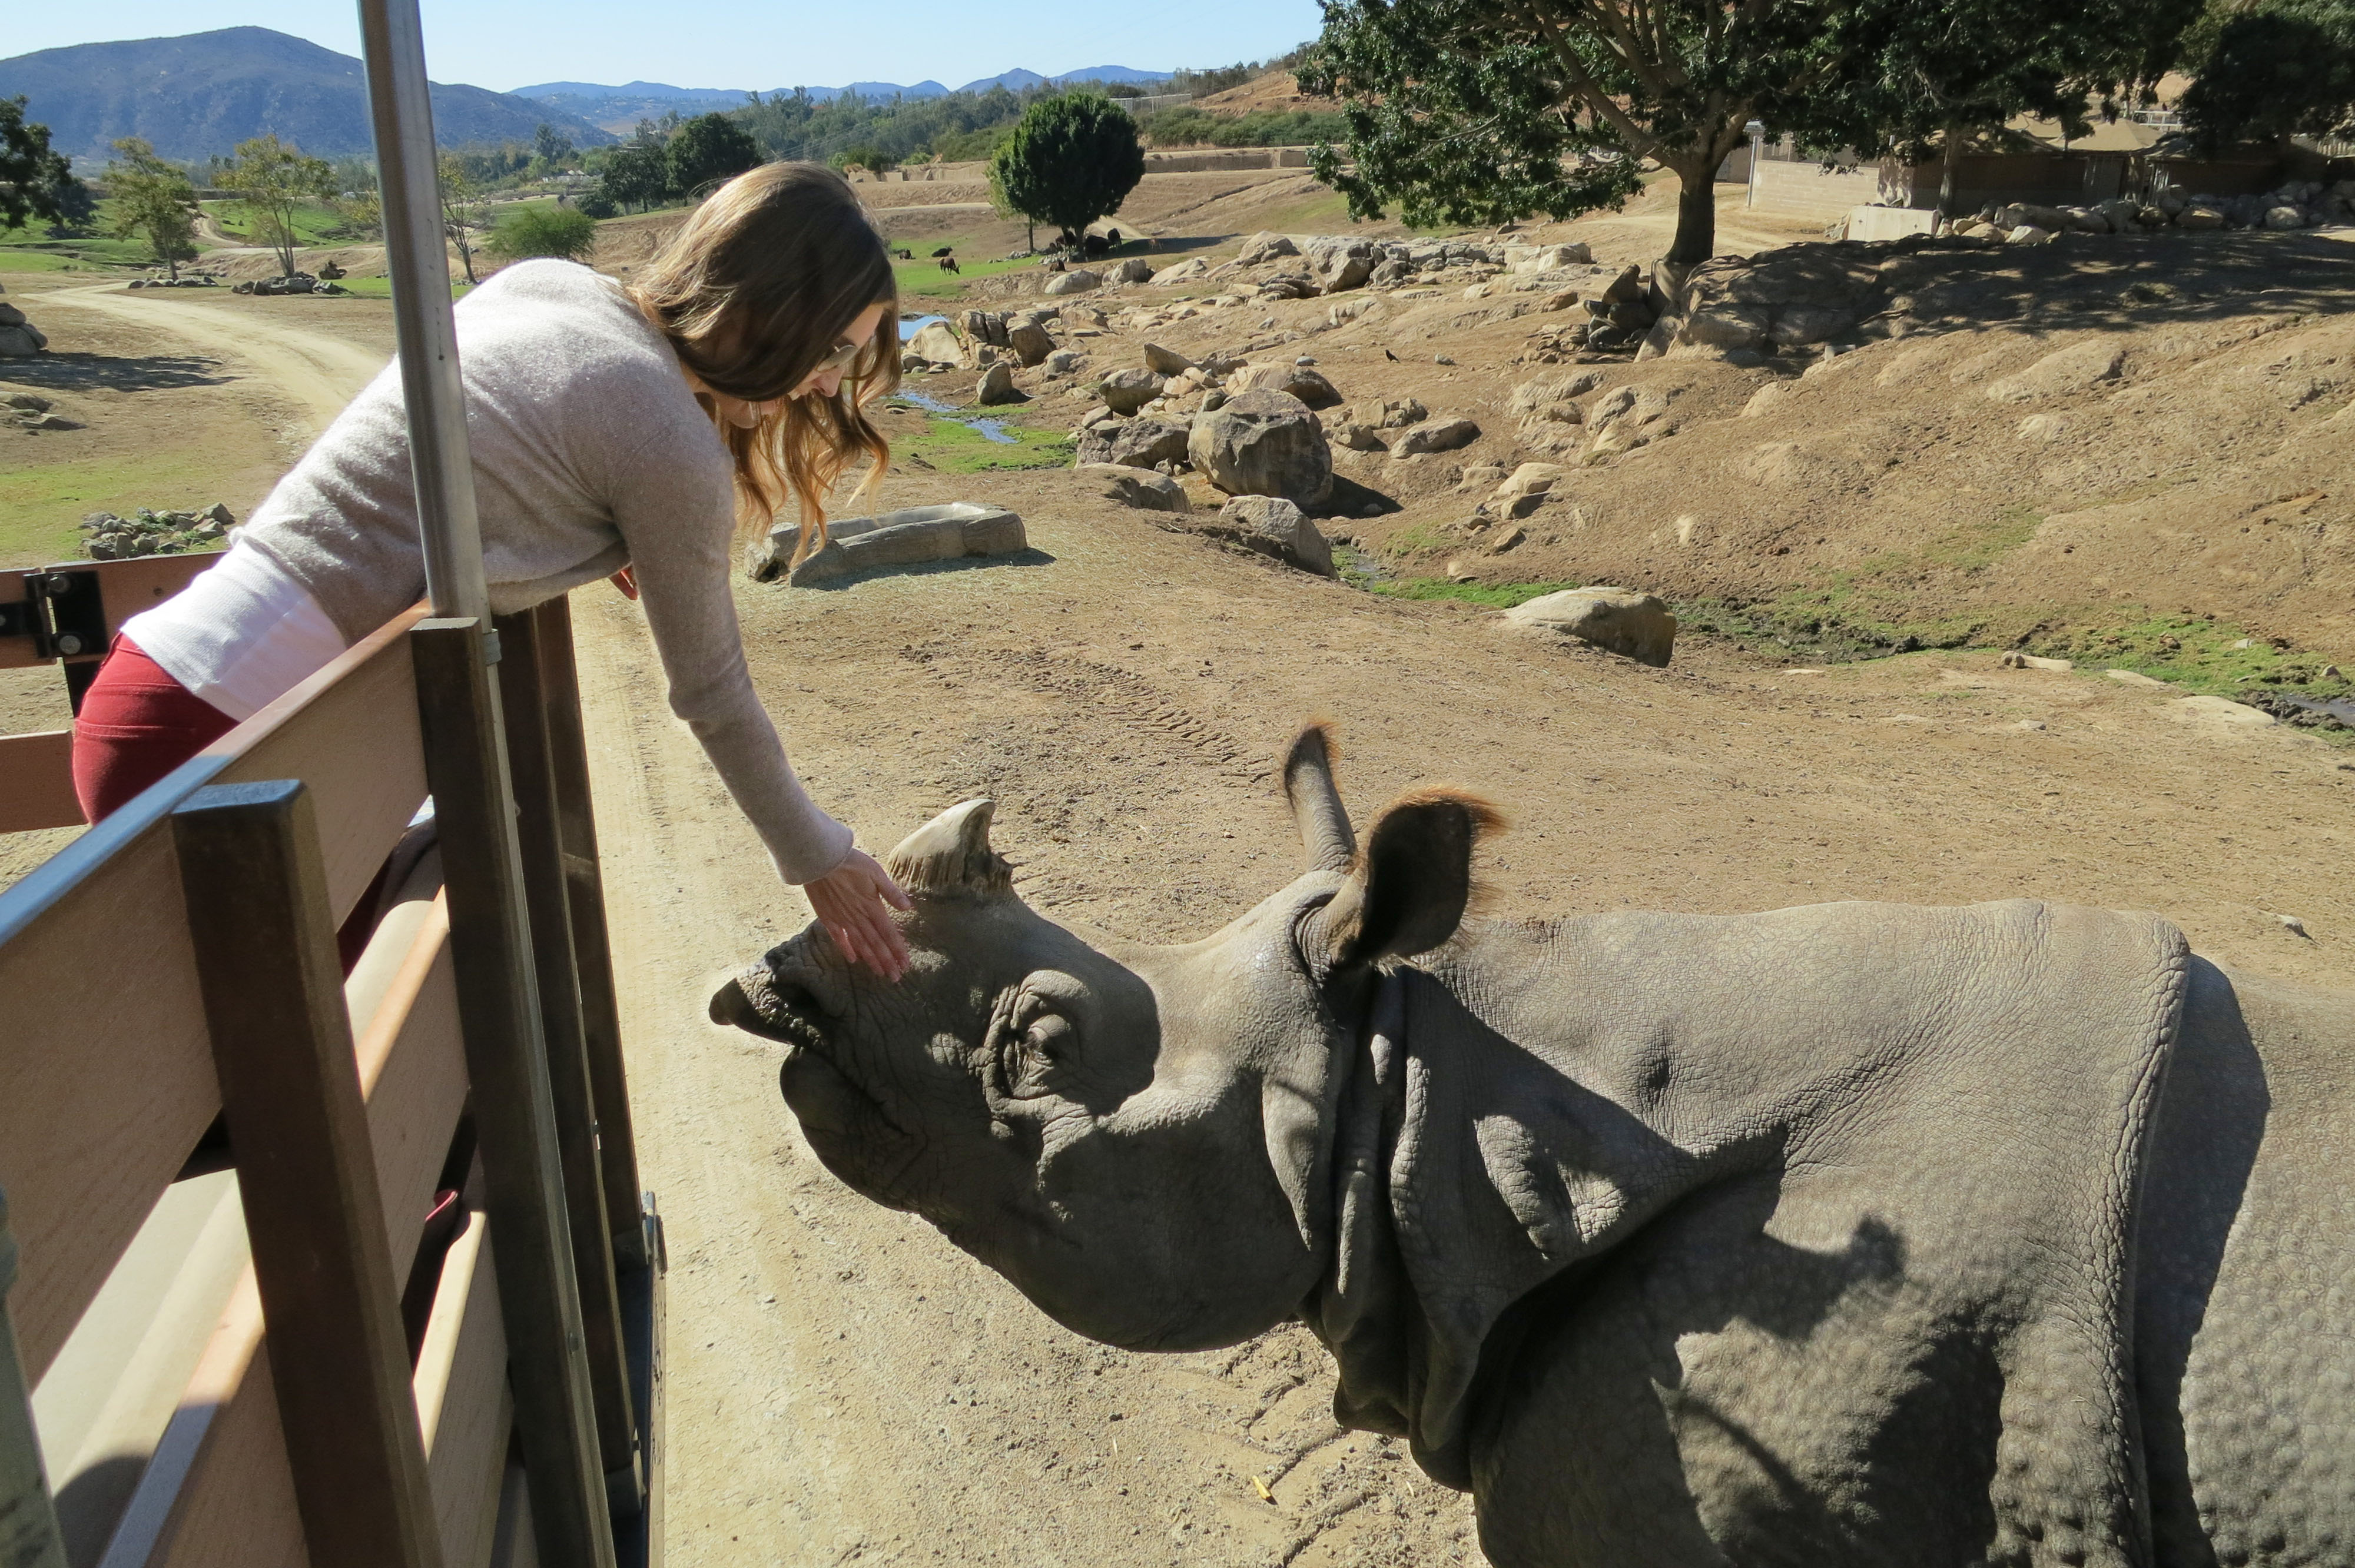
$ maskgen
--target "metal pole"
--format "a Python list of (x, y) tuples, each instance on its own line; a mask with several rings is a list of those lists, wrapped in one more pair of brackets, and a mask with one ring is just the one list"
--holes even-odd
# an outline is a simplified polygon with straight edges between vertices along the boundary
[(422, 32), (416, 0), (359, 0), (374, 138), (378, 159), (388, 268), (394, 299), (399, 356), (410, 427), (412, 468), (429, 599), (436, 618), (472, 618), (488, 636), (491, 627), (454, 326)]

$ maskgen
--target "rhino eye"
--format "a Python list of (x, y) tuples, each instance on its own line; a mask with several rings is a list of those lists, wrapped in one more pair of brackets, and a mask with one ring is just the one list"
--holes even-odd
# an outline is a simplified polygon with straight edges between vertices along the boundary
[(1070, 1020), (1059, 1013), (1046, 1011), (1030, 1019), (1014, 1043), (1013, 1057), (1005, 1065), (1008, 1096), (1015, 1098), (1035, 1098), (1050, 1092), (1049, 1079), (1068, 1054), (1074, 1038)]

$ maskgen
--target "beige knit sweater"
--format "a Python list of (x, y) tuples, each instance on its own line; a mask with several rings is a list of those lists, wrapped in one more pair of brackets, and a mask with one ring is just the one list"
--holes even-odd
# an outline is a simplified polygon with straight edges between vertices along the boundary
[[(667, 682), (671, 709), (688, 724), (788, 882), (804, 883), (831, 872), (850, 850), (852, 833), (809, 800), (750, 681), (731, 594), (732, 462), (688, 387), (673, 350), (611, 281), (577, 263), (540, 260), (508, 267), (457, 304), (456, 320), (486, 574), (494, 612), (513, 613), (631, 566)], [(242, 535), (299, 580), (353, 641), (421, 598), (425, 586), (398, 366), (387, 367), (347, 408), (256, 512)]]

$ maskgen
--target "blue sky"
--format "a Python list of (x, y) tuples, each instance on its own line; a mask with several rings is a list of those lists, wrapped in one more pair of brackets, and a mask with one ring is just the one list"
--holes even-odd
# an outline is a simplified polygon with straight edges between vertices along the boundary
[[(1185, 0), (1185, 4), (1054, 0), (900, 0), (879, 5), (709, 0), (692, 5), (625, 4), (609, 0), (421, 0), (432, 77), (503, 90), (551, 79), (616, 83), (643, 79), (691, 87), (761, 89), (864, 80), (964, 82), (1020, 67), (1050, 74), (1104, 63), (1156, 70), (1277, 55), (1316, 35), (1321, 21), (1316, 0)], [(359, 53), (356, 7), (346, 0), (246, 0), (192, 7), (177, 0), (122, 0), (86, 5), (40, 5), (10, 4), (0, 57), (85, 42), (176, 35), (245, 24), (274, 28), (351, 55)]]

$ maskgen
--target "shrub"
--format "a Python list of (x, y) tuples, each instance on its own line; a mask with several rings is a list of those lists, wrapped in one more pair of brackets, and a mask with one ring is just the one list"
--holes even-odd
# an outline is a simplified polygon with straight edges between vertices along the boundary
[(1116, 211), (1142, 176), (1145, 158), (1134, 119), (1106, 97), (1088, 92), (1071, 92), (1035, 101), (1024, 113), (1009, 140), (992, 160), (990, 173), (994, 202), (1001, 207), (1059, 228), (1064, 245), (1076, 245), (1091, 221)]
[(591, 217), (579, 208), (524, 207), (505, 216), (497, 224), (485, 249), (506, 262), (542, 257), (583, 261), (594, 248), (596, 224)]

